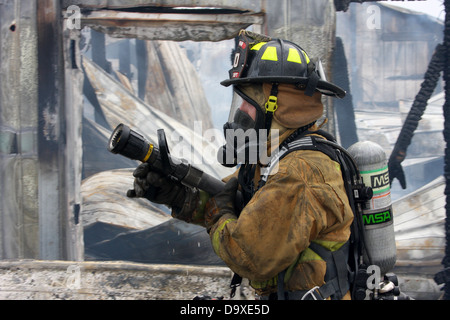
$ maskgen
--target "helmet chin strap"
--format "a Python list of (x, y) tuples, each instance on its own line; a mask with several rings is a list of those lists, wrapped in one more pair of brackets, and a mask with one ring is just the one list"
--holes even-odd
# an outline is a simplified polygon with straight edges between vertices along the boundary
[(278, 108), (278, 103), (277, 105), (278, 100), (277, 95), (278, 97), (278, 90), (279, 84), (277, 83), (273, 83), (270, 95), (268, 100), (266, 103), (265, 108), (266, 112), (265, 117), (265, 127), (267, 130), (267, 134), (269, 135), (274, 113)]

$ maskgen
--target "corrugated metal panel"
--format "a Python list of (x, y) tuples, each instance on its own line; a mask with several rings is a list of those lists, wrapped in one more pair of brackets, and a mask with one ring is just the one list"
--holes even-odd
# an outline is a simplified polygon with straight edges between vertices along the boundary
[(388, 108), (396, 108), (398, 100), (409, 99), (413, 100), (418, 92), (432, 55), (443, 34), (443, 23), (423, 14), (412, 14), (408, 11), (400, 10), (380, 2), (350, 6), (349, 12), (337, 16), (339, 24), (338, 36), (343, 39), (348, 60), (352, 86), (352, 93), (356, 109), (366, 109), (372, 111), (374, 106)]
[(441, 263), (444, 256), (446, 243), (445, 238), (445, 181), (443, 177), (439, 178), (413, 193), (393, 202), (394, 224), (397, 253), (397, 261), (393, 271), (401, 278), (401, 291), (417, 299), (437, 299), (441, 294), (439, 287), (433, 280), (433, 276), (442, 269)]
[(444, 229), (445, 213), (445, 196), (444, 194), (445, 182), (442, 176), (436, 180), (411, 194), (400, 199), (393, 204), (394, 216), (394, 222), (396, 237), (398, 261), (398, 267), (412, 268), (408, 272), (413, 272), (415, 267), (420, 268), (421, 272), (425, 274), (433, 274), (441, 268), (440, 264), (444, 255), (445, 245), (445, 233)]

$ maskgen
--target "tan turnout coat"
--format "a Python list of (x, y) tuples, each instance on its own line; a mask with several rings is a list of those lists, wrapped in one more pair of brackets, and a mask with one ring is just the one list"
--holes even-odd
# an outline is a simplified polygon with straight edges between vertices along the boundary
[[(350, 235), (350, 227), (353, 216), (343, 184), (339, 164), (320, 151), (300, 150), (290, 153), (280, 161), (277, 174), (269, 176), (266, 184), (258, 190), (242, 211), (238, 219), (235, 215), (227, 214), (221, 217), (211, 229), (210, 234), (214, 250), (234, 272), (250, 280), (251, 285), (259, 295), (266, 295), (276, 291), (278, 274), (287, 269), (284, 288), (288, 291), (306, 290), (323, 285), (326, 268), (325, 262), (314, 252), (308, 248), (312, 240), (335, 251), (348, 240)], [(260, 171), (258, 167), (255, 174), (255, 183), (259, 181)], [(287, 138), (287, 134), (280, 137), (280, 142)]]

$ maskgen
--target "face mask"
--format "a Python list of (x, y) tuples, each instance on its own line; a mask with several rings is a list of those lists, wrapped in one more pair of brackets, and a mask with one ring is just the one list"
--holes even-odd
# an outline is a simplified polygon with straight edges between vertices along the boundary
[(232, 105), (230, 109), (229, 121), (224, 126), (224, 135), (227, 143), (219, 149), (218, 156), (218, 161), (223, 165), (227, 167), (233, 167), (240, 163), (257, 163), (260, 150), (258, 140), (262, 131), (267, 135), (267, 130), (263, 130), (264, 116), (261, 109), (257, 103), (245, 95), (240, 90), (235, 90)]

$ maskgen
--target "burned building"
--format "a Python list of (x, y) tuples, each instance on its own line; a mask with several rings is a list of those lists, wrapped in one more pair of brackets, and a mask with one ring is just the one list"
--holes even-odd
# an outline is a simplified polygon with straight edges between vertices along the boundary
[[(333, 58), (336, 28), (336, 1), (281, 1), (238, 1), (214, 0), (188, 1), (44, 0), (25, 4), (18, 0), (5, 0), (0, 3), (0, 166), (0, 190), (2, 197), (0, 208), (0, 252), (2, 281), (11, 285), (21, 279), (19, 293), (5, 290), (1, 297), (52, 298), (81, 298), (84, 292), (73, 288), (88, 287), (85, 298), (192, 298), (192, 289), (174, 292), (165, 287), (166, 280), (183, 288), (193, 284), (197, 291), (204, 283), (207, 293), (220, 294), (227, 288), (231, 272), (225, 267), (162, 266), (154, 263), (218, 264), (206, 250), (205, 236), (196, 229), (170, 221), (164, 209), (137, 202), (129, 203), (121, 192), (128, 189), (130, 169), (136, 166), (136, 162), (111, 155), (106, 150), (107, 139), (114, 126), (123, 121), (146, 133), (150, 141), (155, 141), (155, 129), (164, 128), (168, 133), (179, 130), (187, 136), (196, 134), (189, 125), (206, 114), (205, 98), (191, 91), (176, 96), (183, 86), (194, 80), (185, 74), (162, 78), (161, 73), (173, 66), (172, 74), (179, 66), (173, 61), (186, 65), (194, 60), (178, 46), (180, 41), (220, 41), (233, 38), (241, 28), (252, 26), (257, 31), (301, 42), (312, 56), (322, 58), (328, 75), (335, 78)], [(403, 43), (402, 56), (394, 50), (398, 45), (391, 31), (407, 28), (396, 23), (404, 21), (388, 11), (383, 11), (382, 26), (391, 26), (385, 30), (362, 35), (375, 49), (380, 37), (386, 41), (375, 57), (391, 56), (383, 69), (377, 67), (384, 62), (355, 50), (359, 40), (341, 37), (348, 66), (351, 93), (356, 112), (361, 112), (373, 103), (383, 108), (395, 108), (394, 100), (412, 98), (413, 87), (399, 88), (405, 82), (416, 86), (420, 83), (421, 63), (409, 63), (408, 45), (420, 50), (424, 71), (435, 40), (427, 35), (421, 44)], [(351, 37), (366, 14), (367, 5), (353, 4), (360, 7), (340, 14), (354, 15), (343, 33)], [(180, 100), (189, 100), (186, 109), (191, 111), (196, 103), (204, 105), (192, 118), (181, 114)], [(326, 101), (330, 132), (345, 126), (334, 120), (333, 105)], [(33, 287), (25, 280), (34, 274), (35, 283), (51, 281), (52, 286)], [(381, 88), (368, 81), (377, 77), (393, 81)], [(201, 250), (206, 254), (196, 259), (184, 253), (186, 242), (193, 253)], [(73, 273), (85, 275), (78, 284), (68, 285)], [(205, 169), (219, 177), (226, 172), (211, 165)], [(392, 88), (393, 82), (400, 96), (378, 94)], [(414, 69), (396, 70), (396, 62)], [(139, 250), (146, 241), (155, 242), (145, 250)], [(91, 283), (106, 283), (104, 292)], [(164, 93), (161, 97), (149, 96), (151, 91)], [(153, 60), (154, 66), (150, 80), (147, 73)], [(133, 57), (145, 52), (146, 60)], [(121, 182), (128, 185), (106, 188)], [(199, 155), (193, 147), (193, 160)], [(155, 241), (155, 234), (165, 238)], [(117, 277), (117, 281), (106, 281), (112, 277)], [(16, 270), (17, 278), (9, 271)], [(366, 79), (366, 71), (372, 75)], [(142, 214), (132, 213), (140, 209)]]

